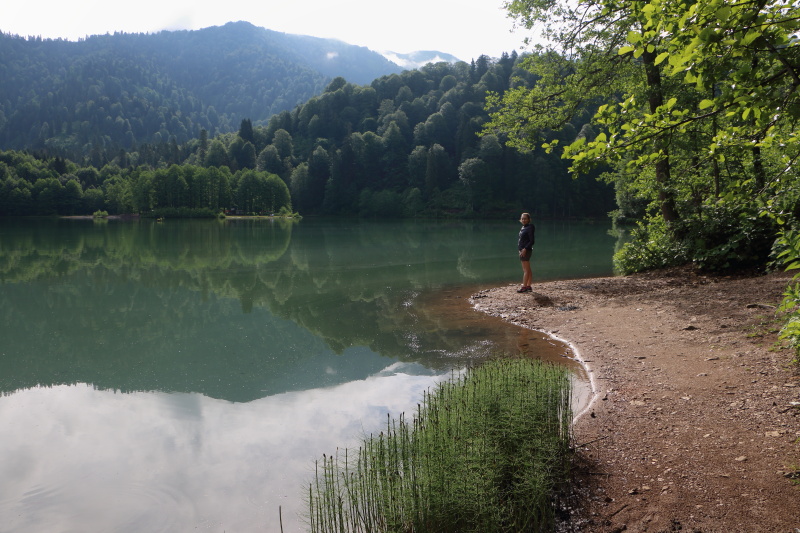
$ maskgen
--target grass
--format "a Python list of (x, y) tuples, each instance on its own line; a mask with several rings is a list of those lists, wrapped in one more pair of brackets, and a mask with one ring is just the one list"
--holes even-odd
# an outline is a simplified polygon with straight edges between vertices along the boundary
[(570, 383), (567, 370), (527, 359), (499, 359), (488, 362), (438, 386), (426, 394), (410, 420), (405, 414), (396, 419), (387, 418), (386, 431), (364, 438), (358, 451), (342, 450), (317, 462), (316, 477), (308, 486), (307, 518), (311, 532), (515, 532), (552, 530), (554, 526), (553, 496), (568, 476), (571, 434)]

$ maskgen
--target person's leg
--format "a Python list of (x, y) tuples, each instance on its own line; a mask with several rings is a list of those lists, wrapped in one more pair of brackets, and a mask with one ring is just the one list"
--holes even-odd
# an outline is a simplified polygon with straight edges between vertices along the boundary
[(530, 264), (530, 261), (521, 261), (523, 270), (523, 286), (528, 287), (532, 287), (532, 272)]

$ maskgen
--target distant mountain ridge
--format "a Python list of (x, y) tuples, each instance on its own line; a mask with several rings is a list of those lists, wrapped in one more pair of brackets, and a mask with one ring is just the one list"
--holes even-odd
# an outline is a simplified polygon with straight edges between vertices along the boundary
[(254, 26), (244, 21), (199, 30), (165, 31), (153, 34), (116, 34), (90, 37), (77, 42), (22, 37), (0, 34), (0, 71), (4, 77), (0, 89), (0, 149), (43, 149), (66, 156), (85, 155), (95, 147), (129, 149), (143, 143), (158, 143), (174, 140), (178, 145), (198, 136), (203, 129), (211, 135), (236, 130), (244, 117), (260, 124), (276, 113), (291, 109), (323, 91), (333, 78), (340, 76), (352, 83), (366, 84), (383, 75), (402, 72), (402, 68), (376, 52), (336, 40), (286, 34)]

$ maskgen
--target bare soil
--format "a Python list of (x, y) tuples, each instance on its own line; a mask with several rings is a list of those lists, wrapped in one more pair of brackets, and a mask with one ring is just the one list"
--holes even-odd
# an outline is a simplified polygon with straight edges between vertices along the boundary
[(517, 285), (481, 290), (469, 299), (478, 310), (568, 341), (592, 374), (596, 391), (593, 402), (576, 421), (574, 431), (577, 455), (574, 492), (565, 505), (563, 530), (587, 532), (800, 532), (800, 376), (793, 352), (778, 341), (776, 309), (791, 278), (784, 274), (715, 277), (699, 275), (686, 268), (630, 276), (535, 283), (533, 293), (516, 293)]

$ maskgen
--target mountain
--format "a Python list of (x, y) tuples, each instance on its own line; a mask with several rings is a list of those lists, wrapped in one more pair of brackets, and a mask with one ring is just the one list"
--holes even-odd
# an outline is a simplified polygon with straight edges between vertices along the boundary
[(399, 66), (367, 48), (349, 45), (340, 41), (280, 33), (240, 22), (193, 31), (166, 31), (153, 34), (116, 34), (89, 37), (78, 42), (0, 35), (0, 149), (35, 149), (78, 159), (94, 151), (116, 147), (128, 150), (142, 143), (185, 142), (205, 130), (212, 135), (236, 130), (245, 117), (257, 124), (282, 111), (289, 110), (322, 92), (332, 79), (340, 76), (353, 83), (365, 84), (380, 76), (402, 71)]
[(440, 63), (438, 62), (455, 63), (462, 60), (450, 54), (438, 51), (417, 51), (403, 54), (390, 51), (386, 51), (381, 53), (385, 58), (394, 63), (407, 70), (417, 69), (422, 67), (429, 63)]

